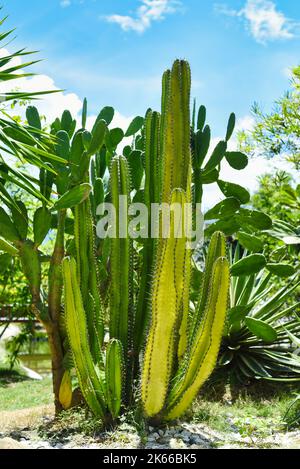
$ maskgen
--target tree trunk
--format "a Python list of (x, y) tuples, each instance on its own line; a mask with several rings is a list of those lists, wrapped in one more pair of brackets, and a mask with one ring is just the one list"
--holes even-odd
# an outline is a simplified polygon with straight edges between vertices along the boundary
[(63, 343), (63, 338), (61, 337), (60, 326), (62, 291), (63, 286), (61, 266), (64, 255), (64, 234), (66, 211), (64, 210), (58, 213), (58, 222), (56, 240), (53, 254), (50, 261), (49, 278), (48, 305), (48, 310), (50, 321), (50, 326), (47, 331), (52, 361), (52, 370), (53, 388), (55, 403), (55, 409), (57, 415), (62, 411), (62, 407), (59, 401), (59, 391), (64, 372), (63, 361), (64, 356)]
[(63, 365), (63, 356), (64, 356), (58, 323), (51, 322), (46, 328), (51, 355), (52, 371), (52, 378), (55, 410), (55, 414), (58, 415), (63, 409), (61, 404), (59, 400), (59, 395), (60, 387), (64, 372)]

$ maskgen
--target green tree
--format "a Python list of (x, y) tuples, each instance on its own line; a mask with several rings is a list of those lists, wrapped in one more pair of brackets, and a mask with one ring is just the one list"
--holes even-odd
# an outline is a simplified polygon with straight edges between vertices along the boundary
[(264, 156), (271, 158), (280, 155), (284, 156), (287, 160), (293, 164), (296, 170), (300, 170), (300, 73), (300, 66), (293, 68), (290, 88), (280, 99), (276, 101), (272, 112), (268, 114), (263, 112), (259, 105), (255, 103), (252, 110), (256, 123), (252, 131), (248, 132), (241, 132), (239, 136), (241, 147), (245, 150)]

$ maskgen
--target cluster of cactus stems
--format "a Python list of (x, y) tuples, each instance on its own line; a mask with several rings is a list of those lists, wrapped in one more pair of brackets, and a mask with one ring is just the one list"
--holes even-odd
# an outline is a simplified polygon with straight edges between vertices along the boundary
[[(109, 267), (110, 271), (110, 290), (108, 306), (108, 316), (109, 342), (103, 344), (104, 326), (104, 316), (99, 293), (95, 253), (94, 230), (89, 198), (74, 208), (76, 260), (67, 258), (63, 262), (65, 301), (65, 323), (73, 359), (82, 393), (91, 410), (105, 421), (116, 418), (124, 405), (128, 404), (132, 396), (134, 379), (140, 375), (141, 400), (145, 416), (157, 421), (174, 419), (184, 413), (215, 366), (221, 339), (227, 306), (229, 283), (229, 268), (225, 250), (225, 239), (221, 233), (215, 233), (211, 242), (203, 284), (195, 313), (190, 313), (191, 252), (187, 227), (192, 227), (192, 212), (185, 209), (192, 199), (192, 162), (190, 116), (190, 98), (191, 76), (188, 62), (178, 60), (163, 77), (162, 114), (148, 110), (145, 118), (144, 133), (145, 148), (144, 159), (145, 178), (143, 195), (149, 218), (149, 237), (143, 241), (143, 251), (138, 293), (134, 296), (133, 285), (133, 245), (128, 232), (128, 208), (131, 198), (132, 188), (128, 161), (125, 156), (113, 156), (110, 165), (110, 199), (116, 209), (115, 232), (110, 243)], [(181, 207), (181, 215), (178, 219), (171, 210), (169, 233), (162, 235), (162, 224), (158, 221), (160, 235), (158, 240), (151, 238), (151, 204), (163, 202)], [(83, 183), (86, 179), (78, 178), (77, 183)], [(125, 234), (120, 232), (121, 221)], [(86, 157), (86, 148), (80, 158)]]
[[(68, 110), (51, 125), (51, 162), (46, 156), (40, 170), (40, 191), (43, 204), (33, 215), (33, 240), (28, 238), (28, 213), (20, 201), (11, 207), (11, 219), (4, 210), (0, 209), (1, 249), (19, 256), (32, 293), (32, 309), (47, 331), (52, 354), (54, 390), (57, 410), (69, 408), (73, 403), (72, 376), (75, 369), (82, 394), (91, 411), (106, 423), (113, 421), (132, 403), (138, 387), (145, 417), (157, 422), (175, 419), (185, 412), (214, 368), (218, 353), (226, 314), (229, 284), (229, 270), (223, 234), (217, 231), (213, 234), (206, 261), (206, 268), (195, 310), (190, 309), (190, 292), (193, 251), (190, 244), (193, 221), (202, 199), (203, 185), (218, 180), (220, 163), (225, 154), (228, 140), (233, 132), (234, 115), (230, 120), (225, 141), (218, 144), (208, 161), (204, 162), (209, 148), (210, 130), (205, 124), (205, 108), (200, 108), (196, 126), (194, 113), (192, 126), (190, 120), (191, 71), (188, 62), (179, 59), (163, 76), (161, 113), (147, 110), (141, 135), (135, 139), (135, 147), (124, 149), (122, 157), (117, 155), (117, 146), (125, 134), (119, 129), (108, 129), (114, 114), (112, 108), (103, 108), (90, 132), (86, 130), (87, 102), (83, 106), (82, 127), (76, 131), (76, 124)], [(130, 236), (128, 207), (135, 196), (141, 197), (148, 210), (148, 237), (138, 241), (141, 248), (141, 264), (136, 266), (137, 247)], [(108, 244), (94, 236), (98, 205), (107, 200), (115, 206), (115, 231)], [(41, 293), (41, 277), (43, 256), (39, 249), (49, 230), (56, 227), (56, 238), (49, 266), (48, 309), (43, 304)], [(152, 203), (171, 205), (169, 232), (163, 232), (162, 213), (157, 221), (159, 239), (152, 238)], [(42, 128), (37, 109), (31, 106), (27, 111), (28, 126), (38, 135)], [(175, 217), (173, 206), (181, 207), (181, 217)], [(135, 120), (130, 131), (133, 136), (139, 124)], [(108, 292), (107, 296), (101, 283), (104, 275)], [(58, 198), (51, 198), (55, 185)]]
[(191, 266), (191, 251), (188, 246), (188, 233), (191, 231), (184, 229), (192, 224), (191, 212), (184, 210), (184, 205), (191, 201), (191, 169), (192, 159), (190, 141), (190, 72), (188, 64), (182, 61), (176, 61), (171, 72), (165, 72), (163, 83), (163, 128), (162, 133), (163, 169), (162, 192), (163, 200), (181, 205), (184, 216), (177, 222), (179, 226), (174, 226), (174, 220), (171, 213), (171, 227), (169, 236), (159, 242), (153, 275), (151, 294), (151, 321), (143, 358), (141, 389), (142, 400), (145, 414), (155, 420), (172, 420), (183, 414), (196, 396), (201, 386), (211, 373), (215, 365), (221, 340), (226, 313), (229, 287), (229, 265), (225, 255), (225, 240), (222, 234), (215, 233), (211, 241), (204, 280), (196, 312), (191, 316), (189, 309)]

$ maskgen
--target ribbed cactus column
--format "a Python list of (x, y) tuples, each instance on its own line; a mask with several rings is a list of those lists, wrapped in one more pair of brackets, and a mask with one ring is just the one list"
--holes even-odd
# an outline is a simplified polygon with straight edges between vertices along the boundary
[(149, 109), (146, 116), (145, 127), (145, 179), (144, 202), (148, 210), (148, 238), (143, 240), (143, 260), (135, 318), (134, 341), (134, 349), (137, 360), (143, 343), (146, 329), (149, 321), (149, 307), (150, 301), (149, 292), (151, 288), (152, 276), (156, 247), (156, 241), (151, 235), (152, 217), (152, 204), (159, 204), (161, 195), (161, 182), (162, 164), (160, 146), (160, 114)]
[(162, 411), (166, 399), (176, 352), (175, 348), (179, 337), (178, 325), (181, 321), (185, 278), (186, 240), (184, 233), (184, 212), (183, 208), (187, 198), (183, 190), (176, 189), (172, 192), (171, 203), (181, 207), (181, 217), (175, 216), (175, 211), (171, 211), (169, 236), (161, 243), (158, 252), (156, 266), (154, 272), (151, 299), (151, 325), (144, 355), (144, 362), (142, 376), (142, 398), (145, 411), (148, 416), (155, 416)]
[[(186, 204), (191, 203), (191, 177), (192, 169), (191, 165), (190, 124), (190, 107), (191, 75), (189, 63), (185, 61), (176, 60), (173, 65), (172, 70), (164, 72), (162, 87), (162, 120), (161, 141), (163, 166), (162, 185), (162, 196), (161, 201), (169, 204), (172, 191), (177, 188), (183, 189), (186, 194)], [(189, 301), (191, 269), (191, 250), (187, 249), (185, 256), (185, 279), (182, 286), (181, 299), (182, 297), (181, 311), (179, 319), (180, 326), (178, 348), (178, 357), (181, 358), (185, 351), (187, 344), (187, 328), (189, 309)], [(187, 227), (191, 229), (191, 225)]]
[(201, 292), (198, 304), (198, 316), (201, 315), (195, 328), (191, 330), (191, 344), (184, 360), (175, 375), (169, 395), (166, 409), (167, 419), (171, 420), (176, 418), (183, 414), (196, 396), (199, 390), (202, 385), (210, 375), (215, 366), (221, 341), (226, 315), (228, 303), (230, 280), (230, 274), (229, 263), (226, 257), (219, 257), (224, 255), (225, 251), (225, 237), (220, 233), (215, 233), (211, 242), (209, 255), (206, 262), (205, 276), (206, 278), (205, 285), (202, 284)]
[(162, 202), (169, 202), (172, 190), (176, 188), (181, 188), (186, 191), (189, 200), (191, 177), (191, 159), (190, 136), (190, 104), (191, 74), (188, 62), (177, 60), (174, 64), (172, 70), (165, 72), (163, 79), (162, 106), (162, 149), (163, 167), (162, 190)]
[(204, 309), (206, 305), (207, 297), (205, 292), (208, 292), (210, 286), (212, 269), (215, 262), (219, 257), (226, 257), (226, 245), (223, 234), (219, 232), (215, 232), (212, 236), (208, 250), (206, 258), (206, 268), (203, 276), (200, 295), (198, 301), (195, 313), (194, 313), (192, 321), (189, 332), (189, 344), (191, 344), (195, 338), (195, 332), (199, 326), (202, 318)]
[(75, 223), (75, 239), (77, 255), (77, 271), (84, 307), (87, 313), (89, 334), (93, 358), (96, 363), (101, 359), (100, 353), (104, 337), (104, 326), (102, 305), (98, 285), (98, 274), (95, 253), (95, 245), (93, 219), (90, 206), (90, 201), (87, 200), (75, 207), (74, 219)]
[(112, 158), (110, 174), (111, 178), (111, 197), (112, 203), (115, 209), (115, 233), (111, 240), (111, 254), (110, 258), (111, 274), (110, 301), (110, 319), (109, 323), (110, 337), (119, 340), (123, 347), (125, 359), (127, 391), (130, 394), (129, 386), (132, 369), (133, 355), (132, 351), (133, 313), (132, 284), (133, 280), (132, 261), (132, 241), (129, 236), (128, 229), (128, 208), (130, 192), (130, 182), (128, 164), (126, 158), (122, 156)]
[(103, 380), (99, 375), (93, 360), (90, 347), (86, 317), (81, 294), (77, 278), (77, 274), (76, 263), (74, 259), (65, 258), (63, 262), (63, 274), (65, 298), (65, 319), (66, 327), (79, 382), (82, 392), (87, 403), (95, 415), (100, 416), (104, 421), (108, 412), (106, 405), (106, 392)]

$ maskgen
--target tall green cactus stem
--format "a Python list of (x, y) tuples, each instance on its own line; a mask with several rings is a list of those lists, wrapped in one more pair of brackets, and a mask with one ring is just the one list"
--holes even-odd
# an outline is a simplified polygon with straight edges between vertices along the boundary
[[(191, 132), (190, 123), (190, 103), (191, 81), (191, 73), (189, 64), (185, 61), (175, 60), (171, 71), (166, 71), (163, 77), (162, 94), (162, 125), (161, 141), (163, 166), (162, 185), (162, 202), (169, 203), (172, 191), (177, 188), (183, 189), (186, 194), (186, 203), (191, 203), (191, 177), (192, 172), (191, 163), (191, 153), (190, 136)], [(191, 250), (187, 250), (185, 260), (185, 280), (183, 285), (182, 300), (182, 314), (180, 318), (180, 339), (178, 345), (178, 357), (181, 358), (185, 351), (187, 344), (187, 325), (188, 321), (191, 267)]]
[(120, 413), (122, 397), (122, 385), (124, 370), (124, 366), (123, 349), (120, 341), (113, 339), (109, 342), (106, 353), (106, 365), (105, 370), (107, 390), (107, 399), (108, 407), (110, 411), (113, 418), (117, 418)]
[(202, 281), (201, 289), (197, 304), (195, 313), (193, 317), (189, 332), (189, 344), (191, 345), (195, 337), (195, 332), (198, 328), (201, 321), (206, 304), (207, 298), (207, 293), (211, 280), (212, 269), (215, 262), (219, 257), (226, 257), (226, 242), (224, 236), (221, 232), (216, 232), (212, 235), (206, 258), (206, 265), (205, 270)]
[(210, 375), (214, 368), (216, 363), (222, 336), (226, 315), (228, 300), (230, 281), (229, 261), (225, 257), (220, 257), (215, 262), (212, 269), (211, 274), (210, 288), (208, 294), (204, 292), (207, 299), (202, 321), (195, 335), (192, 347), (187, 358), (179, 369), (177, 375), (179, 379), (175, 378), (171, 389), (168, 398), (166, 413), (166, 420), (172, 420), (181, 416), (188, 408), (199, 391), (202, 385)]
[(110, 319), (109, 326), (111, 338), (119, 339), (124, 349), (127, 383), (129, 385), (130, 378), (132, 371), (132, 363), (133, 359), (132, 352), (133, 313), (132, 296), (132, 257), (131, 252), (132, 242), (129, 236), (128, 229), (128, 208), (130, 192), (130, 182), (128, 164), (126, 158), (122, 156), (117, 156), (112, 159), (110, 172), (111, 178), (111, 197), (112, 203), (115, 209), (116, 217), (115, 221), (116, 231), (115, 235), (111, 240), (111, 254), (110, 258), (111, 268), (110, 309)]
[(152, 209), (152, 204), (159, 204), (160, 200), (161, 172), (162, 167), (161, 163), (160, 140), (160, 114), (149, 110), (146, 116), (145, 127), (145, 178), (144, 201), (148, 211), (148, 238), (143, 240), (143, 259), (137, 303), (136, 311), (134, 337), (134, 349), (137, 360), (143, 343), (149, 317), (149, 306), (150, 302), (149, 293), (151, 287), (153, 267), (155, 256), (156, 240), (151, 237)]
[[(160, 413), (164, 406), (168, 390), (176, 352), (176, 346), (178, 339), (177, 327), (182, 321), (183, 294), (185, 281), (186, 241), (184, 234), (184, 209), (180, 218), (176, 217), (174, 211), (171, 209), (169, 236), (159, 245), (153, 279), (151, 302), (151, 324), (145, 351), (142, 375), (142, 385), (141, 389), (143, 405), (147, 416), (152, 417)], [(180, 189), (175, 189), (172, 193), (171, 204), (178, 204), (183, 209), (186, 199), (185, 193)]]
[(106, 392), (104, 380), (99, 374), (99, 370), (94, 363), (89, 343), (87, 321), (77, 277), (76, 263), (74, 259), (64, 258), (62, 268), (64, 284), (65, 302), (65, 322), (72, 353), (81, 390), (85, 399), (93, 413), (98, 416), (103, 420), (107, 420), (108, 413), (105, 398)]
[(101, 349), (104, 338), (104, 321), (102, 304), (98, 284), (98, 274), (97, 263), (95, 255), (95, 244), (93, 218), (91, 213), (90, 200), (88, 199), (74, 208), (74, 222), (75, 240), (77, 256), (77, 263), (78, 279), (80, 286), (84, 307), (87, 313), (88, 321), (88, 327), (92, 353), (95, 363), (98, 363), (101, 358)]
[(190, 104), (191, 74), (188, 62), (179, 60), (175, 61), (171, 72), (166, 72), (163, 77), (162, 110), (162, 142), (163, 170), (162, 193), (162, 202), (169, 203), (172, 190), (176, 188), (181, 188), (186, 191), (189, 200), (191, 172), (190, 126)]

